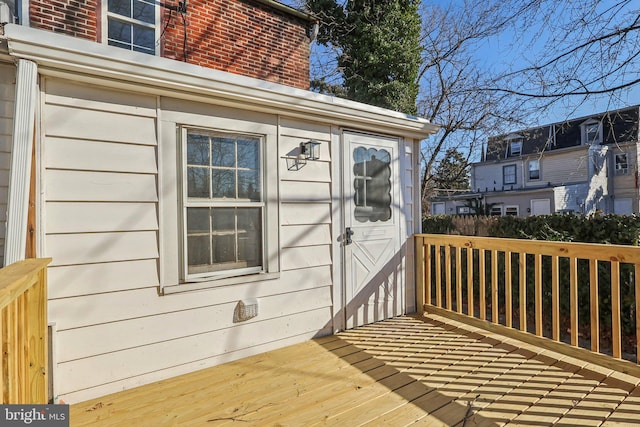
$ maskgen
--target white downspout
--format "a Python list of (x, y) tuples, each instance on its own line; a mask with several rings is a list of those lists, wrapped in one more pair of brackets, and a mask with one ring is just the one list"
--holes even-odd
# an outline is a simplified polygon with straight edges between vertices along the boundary
[(37, 96), (37, 63), (28, 60), (20, 59), (17, 64), (16, 85), (16, 91), (14, 111), (9, 185), (4, 260), (5, 266), (25, 259), (27, 231), (27, 221), (31, 172), (32, 153), (34, 137), (35, 115)]

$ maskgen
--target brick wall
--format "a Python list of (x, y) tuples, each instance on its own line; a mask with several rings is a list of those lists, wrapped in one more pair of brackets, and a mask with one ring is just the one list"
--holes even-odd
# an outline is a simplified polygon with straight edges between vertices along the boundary
[[(187, 0), (186, 27), (186, 58), (189, 63), (304, 89), (309, 89), (309, 40), (306, 35), (307, 21), (269, 7), (259, 2), (250, 0)], [(30, 4), (31, 26), (86, 39), (100, 41), (101, 35), (100, 26), (101, 0), (32, 0)], [(183, 61), (185, 57), (185, 28), (182, 15), (161, 7), (161, 21), (159, 28), (162, 33), (161, 56)], [(177, 5), (178, 0), (164, 0), (166, 4)]]
[(33, 27), (65, 34), (81, 38), (97, 41), (99, 36), (99, 22), (97, 18), (97, 13), (100, 0), (36, 0), (30, 2), (29, 8), (30, 18), (30, 25)]

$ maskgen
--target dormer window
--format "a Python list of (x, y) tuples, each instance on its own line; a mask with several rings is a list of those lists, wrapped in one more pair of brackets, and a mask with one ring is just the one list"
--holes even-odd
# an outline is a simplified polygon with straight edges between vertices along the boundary
[(520, 156), (522, 153), (523, 138), (521, 135), (514, 134), (507, 136), (506, 140), (507, 144), (507, 148), (506, 157), (511, 157)]
[(510, 156), (517, 156), (521, 155), (522, 149), (522, 140), (518, 140), (510, 142)]
[(582, 124), (582, 138), (583, 144), (588, 145), (596, 145), (602, 143), (602, 139), (601, 122), (593, 120), (590, 120)]

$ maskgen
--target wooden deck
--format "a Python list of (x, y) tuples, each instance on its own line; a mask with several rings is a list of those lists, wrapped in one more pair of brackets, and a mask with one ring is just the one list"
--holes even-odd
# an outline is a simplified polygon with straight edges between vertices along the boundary
[(339, 425), (403, 426), (408, 424), (466, 426), (540, 426), (547, 425), (614, 426), (638, 423), (640, 411), (640, 379), (612, 371), (433, 315), (424, 318), (401, 317), (289, 347), (71, 406), (71, 425), (112, 426), (200, 426), (245, 425), (286, 426)]

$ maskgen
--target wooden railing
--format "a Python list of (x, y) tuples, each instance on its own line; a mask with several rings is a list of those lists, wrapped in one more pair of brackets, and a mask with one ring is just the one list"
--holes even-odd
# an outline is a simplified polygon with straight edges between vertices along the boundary
[[(442, 235), (415, 235), (418, 306), (426, 310), (465, 321), (502, 333), (515, 331), (518, 338), (534, 337), (534, 344), (567, 353), (567, 343), (574, 349), (585, 348), (589, 350), (569, 350), (568, 354), (629, 372), (629, 362), (617, 364), (616, 360), (640, 361), (640, 347), (636, 344), (640, 333), (640, 296), (640, 248), (631, 246), (557, 242)], [(634, 366), (632, 370), (640, 374), (640, 366)]]
[(46, 268), (52, 259), (28, 259), (0, 269), (0, 320), (2, 363), (0, 390), (0, 403), (5, 404), (27, 403), (40, 404), (48, 404), (48, 391), (47, 372), (48, 368), (47, 327), (47, 297)]

